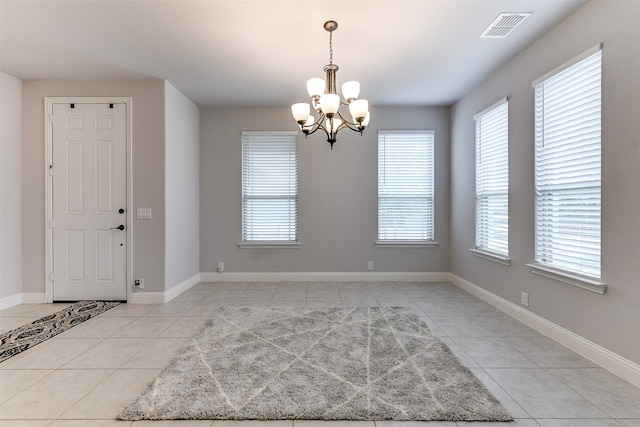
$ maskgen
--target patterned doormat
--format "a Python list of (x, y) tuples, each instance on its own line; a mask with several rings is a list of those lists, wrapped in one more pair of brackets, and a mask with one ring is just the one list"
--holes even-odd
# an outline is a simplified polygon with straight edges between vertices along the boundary
[(85, 301), (81, 301), (62, 310), (34, 321), (32, 323), (22, 326), (0, 335), (0, 363), (42, 342), (67, 330), (120, 304), (119, 302)]

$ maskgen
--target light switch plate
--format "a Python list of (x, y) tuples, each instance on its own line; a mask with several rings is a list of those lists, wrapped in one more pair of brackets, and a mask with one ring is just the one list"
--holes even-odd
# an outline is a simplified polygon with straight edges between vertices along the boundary
[(152, 217), (152, 209), (150, 208), (137, 208), (137, 219), (151, 219)]

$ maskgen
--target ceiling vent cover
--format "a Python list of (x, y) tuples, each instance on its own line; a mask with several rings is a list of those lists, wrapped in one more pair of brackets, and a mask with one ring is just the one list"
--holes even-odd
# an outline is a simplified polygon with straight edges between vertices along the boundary
[(488, 27), (479, 37), (482, 38), (503, 38), (507, 36), (527, 18), (532, 14), (530, 13), (501, 13)]

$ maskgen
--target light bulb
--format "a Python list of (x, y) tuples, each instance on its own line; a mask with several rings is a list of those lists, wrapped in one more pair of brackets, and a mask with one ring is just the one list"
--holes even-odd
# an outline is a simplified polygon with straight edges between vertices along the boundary
[(310, 132), (315, 122), (315, 120), (313, 116), (311, 114), (307, 119), (305, 123), (301, 126), (303, 131)]
[(312, 78), (307, 81), (307, 90), (310, 97), (320, 97), (324, 93), (325, 85), (325, 81), (320, 78)]
[[(342, 122), (343, 121), (338, 118), (334, 117), (333, 119), (327, 119), (325, 123), (325, 126), (327, 130), (327, 132), (332, 133), (337, 132), (337, 130), (342, 123)], [(333, 122), (333, 127), (332, 125)]]
[(298, 124), (302, 124), (306, 122), (310, 114), (310, 105), (307, 103), (296, 103), (291, 106), (292, 115)]
[(331, 116), (337, 112), (339, 108), (340, 104), (340, 97), (336, 94), (323, 94), (320, 99), (320, 107), (323, 113), (328, 116)]
[(359, 95), (360, 91), (360, 83), (357, 81), (347, 81), (342, 86), (342, 94), (345, 99), (350, 102), (357, 99)]
[(349, 104), (349, 109), (354, 121), (359, 122), (359, 123), (363, 121), (365, 117), (368, 112), (368, 101), (364, 99), (358, 99), (360, 100), (355, 100)]
[(364, 119), (360, 125), (363, 129), (364, 128), (369, 125), (370, 119), (370, 112), (367, 112), (364, 118)]

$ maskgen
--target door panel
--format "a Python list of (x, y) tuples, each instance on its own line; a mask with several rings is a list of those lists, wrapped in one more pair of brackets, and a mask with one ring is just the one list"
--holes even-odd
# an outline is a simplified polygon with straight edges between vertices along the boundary
[(113, 141), (97, 141), (95, 149), (95, 180), (96, 184), (95, 195), (95, 208), (97, 213), (104, 214), (108, 214), (114, 211), (112, 200), (113, 191), (112, 184), (115, 178), (113, 175)]
[(110, 230), (96, 230), (96, 257), (95, 262), (97, 267), (96, 270), (96, 282), (109, 282), (113, 280), (113, 276), (114, 266), (113, 268), (114, 233)]
[(66, 257), (67, 266), (66, 277), (67, 282), (72, 283), (72, 282), (79, 283), (84, 282), (84, 230), (66, 230)]
[(120, 213), (118, 209), (126, 209), (126, 104), (76, 104), (72, 108), (71, 104), (54, 104), (52, 119), (52, 231), (53, 301), (66, 301), (90, 299), (103, 300), (126, 300), (126, 231), (117, 229), (120, 224), (126, 226), (126, 213)]
[(79, 140), (73, 141), (66, 141), (65, 177), (66, 187), (64, 196), (66, 200), (66, 214), (84, 214), (84, 173), (83, 169), (84, 147), (84, 141)]

